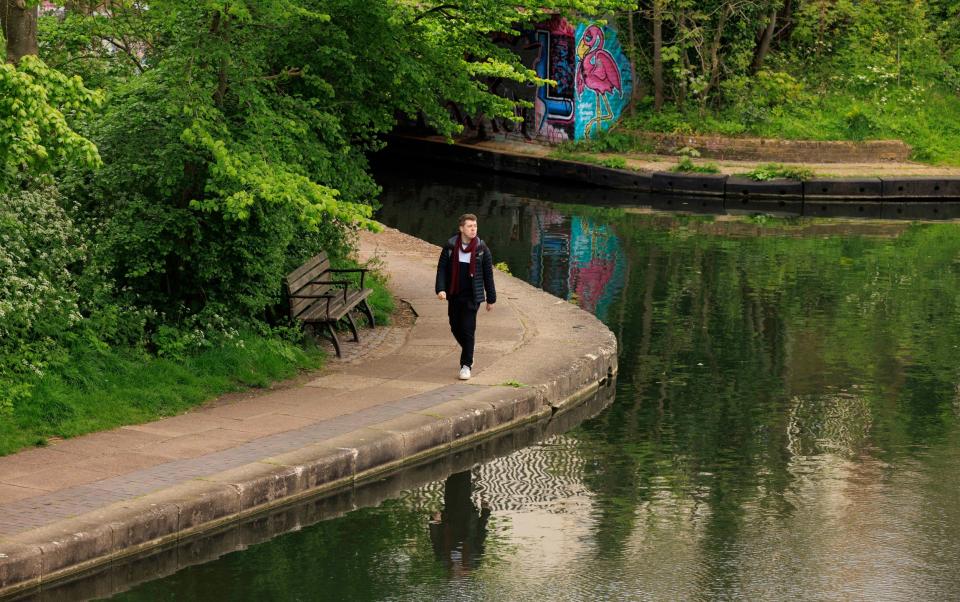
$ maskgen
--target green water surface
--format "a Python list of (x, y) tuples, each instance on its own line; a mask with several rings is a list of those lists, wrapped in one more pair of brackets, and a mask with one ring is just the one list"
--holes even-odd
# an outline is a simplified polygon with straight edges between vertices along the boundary
[(481, 236), (515, 275), (597, 314), (617, 335), (621, 346), (616, 398), (610, 409), (571, 431), (392, 499), (134, 587), (116, 597), (128, 600), (948, 600), (960, 597), (960, 224), (790, 220), (743, 216), (691, 216), (651, 213), (642, 208), (589, 208), (590, 190), (583, 191), (583, 204), (551, 205), (551, 191), (512, 193), (511, 181), (462, 174), (443, 177), (410, 173), (384, 175), (382, 221), (438, 244), (453, 233), (460, 212), (478, 213)]

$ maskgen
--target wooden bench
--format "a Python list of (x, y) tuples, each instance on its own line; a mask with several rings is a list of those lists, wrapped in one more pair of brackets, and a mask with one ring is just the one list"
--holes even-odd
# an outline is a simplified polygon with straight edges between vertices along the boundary
[[(331, 267), (329, 259), (324, 252), (313, 257), (291, 273), (286, 278), (291, 318), (314, 328), (325, 328), (333, 342), (337, 356), (341, 357), (341, 347), (336, 331), (337, 323), (345, 317), (356, 342), (360, 341), (358, 329), (350, 312), (357, 307), (364, 312), (371, 327), (375, 326), (373, 314), (366, 298), (374, 291), (363, 287), (365, 274), (368, 270), (364, 268), (336, 269)], [(360, 273), (359, 289), (352, 281), (332, 278), (344, 273)]]

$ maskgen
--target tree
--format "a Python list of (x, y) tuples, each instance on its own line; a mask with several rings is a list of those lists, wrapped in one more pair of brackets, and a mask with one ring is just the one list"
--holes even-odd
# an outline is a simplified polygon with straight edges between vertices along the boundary
[(15, 65), (19, 63), (21, 58), (26, 55), (38, 55), (37, 24), (39, 6), (37, 2), (29, 2), (25, 0), (0, 0), (0, 24), (6, 43), (6, 61)]

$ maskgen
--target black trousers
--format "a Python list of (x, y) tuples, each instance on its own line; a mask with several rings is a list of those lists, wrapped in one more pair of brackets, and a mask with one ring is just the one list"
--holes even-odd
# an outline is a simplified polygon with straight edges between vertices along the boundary
[(448, 314), (451, 330), (455, 338), (462, 349), (460, 359), (460, 366), (473, 366), (473, 361), (475, 338), (476, 322), (479, 305), (472, 299), (457, 295), (454, 299), (448, 300)]

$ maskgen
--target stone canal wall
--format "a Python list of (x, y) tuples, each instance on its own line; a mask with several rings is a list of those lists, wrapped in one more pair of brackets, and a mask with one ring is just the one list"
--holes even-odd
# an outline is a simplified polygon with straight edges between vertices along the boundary
[(574, 192), (581, 198), (596, 198), (604, 202), (645, 203), (672, 209), (768, 211), (816, 216), (845, 216), (882, 218), (931, 218), (960, 217), (960, 178), (942, 176), (914, 177), (817, 178), (804, 181), (781, 179), (766, 181), (756, 181), (730, 175), (634, 171), (461, 144), (450, 144), (434, 139), (410, 137), (395, 137), (386, 149), (387, 155), (409, 160), (414, 157), (558, 182), (582, 184), (596, 190), (617, 191), (611, 194), (584, 194), (582, 189)]
[(673, 155), (684, 147), (696, 148), (704, 158), (736, 160), (817, 163), (832, 163), (889, 161), (898, 162), (909, 161), (911, 147), (900, 140), (837, 141), (789, 140), (743, 137), (705, 136), (651, 132), (635, 132), (631, 134), (648, 144), (655, 153)]

